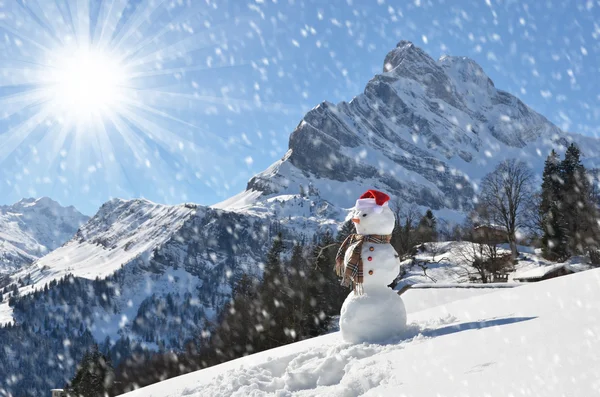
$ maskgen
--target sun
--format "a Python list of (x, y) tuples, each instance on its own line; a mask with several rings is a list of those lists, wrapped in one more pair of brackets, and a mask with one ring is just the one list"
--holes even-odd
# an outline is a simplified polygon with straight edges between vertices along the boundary
[[(2, 56), (0, 60), (0, 170), (3, 176), (0, 182), (0, 190), (7, 186), (22, 195), (27, 182), (28, 193), (42, 191), (52, 194), (59, 191), (66, 196), (77, 194), (92, 198), (91, 193), (113, 197), (143, 191), (149, 187), (168, 202), (179, 194), (173, 186), (181, 186), (183, 192), (223, 158), (213, 150), (216, 144), (228, 150), (238, 145), (237, 139), (229, 139), (208, 129), (215, 111), (236, 111), (242, 105), (255, 106), (255, 101), (235, 100), (217, 94), (222, 91), (221, 78), (210, 80), (220, 69), (239, 65), (233, 56), (227, 58), (221, 48), (231, 37), (243, 34), (209, 24), (206, 2), (195, 1), (115, 0), (62, 0), (58, 1), (0, 1), (0, 22)], [(213, 46), (219, 53), (219, 61), (213, 63)], [(210, 76), (203, 73), (204, 69), (212, 69)]]
[(114, 111), (126, 102), (131, 91), (127, 86), (129, 78), (126, 67), (120, 63), (118, 57), (97, 49), (79, 48), (59, 50), (51, 61), (43, 76), (45, 95), (48, 104), (56, 115), (77, 123), (87, 123), (98, 117), (104, 117)]

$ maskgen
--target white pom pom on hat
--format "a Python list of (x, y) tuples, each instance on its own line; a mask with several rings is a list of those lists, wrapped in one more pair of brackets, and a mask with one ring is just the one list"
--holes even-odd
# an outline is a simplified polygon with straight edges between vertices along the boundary
[(355, 208), (359, 210), (363, 210), (372, 209), (374, 212), (379, 213), (382, 211), (385, 206), (388, 206), (388, 202), (391, 198), (386, 194), (376, 190), (371, 189), (364, 193), (356, 202)]

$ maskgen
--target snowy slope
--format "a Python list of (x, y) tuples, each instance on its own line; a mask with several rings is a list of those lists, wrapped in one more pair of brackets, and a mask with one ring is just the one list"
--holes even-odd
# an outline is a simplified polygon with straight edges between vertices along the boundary
[(545, 396), (590, 396), (600, 394), (600, 357), (597, 353), (600, 348), (600, 273), (598, 269), (456, 301), (408, 315), (410, 327), (403, 338), (381, 345), (352, 345), (344, 343), (336, 333), (289, 345), (243, 358), (211, 368), (175, 378), (126, 394), (130, 397), (260, 396), (265, 395), (290, 396), (497, 396), (520, 395)]
[(0, 206), (0, 273), (13, 271), (32, 262), (42, 256), (59, 247), (73, 236), (79, 227), (86, 222), (89, 218), (79, 212), (73, 207), (65, 207), (46, 197), (36, 199), (24, 199), (10, 206)]

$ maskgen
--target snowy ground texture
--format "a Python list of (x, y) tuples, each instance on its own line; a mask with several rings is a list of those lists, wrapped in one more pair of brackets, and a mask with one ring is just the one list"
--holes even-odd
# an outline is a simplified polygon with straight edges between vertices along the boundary
[(410, 326), (403, 338), (384, 344), (347, 344), (335, 333), (260, 353), (204, 370), (169, 380), (129, 393), (126, 397), (235, 396), (407, 396), (589, 396), (600, 394), (600, 270), (596, 269), (510, 289), (502, 289), (409, 314)]

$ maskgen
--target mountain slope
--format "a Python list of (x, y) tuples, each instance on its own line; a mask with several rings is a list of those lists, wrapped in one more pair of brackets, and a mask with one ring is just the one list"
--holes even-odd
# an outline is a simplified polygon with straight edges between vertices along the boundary
[(363, 93), (348, 103), (342, 102), (336, 105), (324, 102), (308, 112), (291, 135), (287, 154), (266, 170), (251, 179), (245, 192), (215, 206), (219, 208), (251, 211), (253, 207), (261, 208), (263, 199), (283, 194), (298, 194), (301, 185), (305, 190), (309, 184), (320, 192), (321, 197), (339, 207), (348, 208), (364, 190), (375, 187), (387, 192), (397, 200), (435, 209), (442, 218), (471, 209), (478, 181), (505, 158), (520, 158), (540, 174), (549, 150), (563, 151), (570, 141), (578, 142), (583, 151), (587, 167), (596, 168), (600, 151), (598, 140), (564, 132), (512, 95), (496, 88), (491, 80), (473, 60), (463, 57), (445, 56), (436, 61), (410, 42), (402, 41), (385, 58), (383, 72), (375, 76), (367, 85)]
[[(297, 223), (297, 232), (292, 228), (284, 229), (271, 214), (249, 215), (192, 205), (169, 206), (152, 203), (146, 200), (112, 200), (104, 204), (95, 216), (84, 225), (70, 241), (16, 273), (12, 280), (21, 280), (18, 285), (21, 303), (10, 307), (7, 298), (0, 306), (0, 323), (15, 321), (20, 324), (26, 322), (42, 328), (55, 324), (66, 332), (70, 320), (74, 324), (84, 323), (99, 342), (108, 337), (111, 341), (130, 340), (156, 350), (158, 340), (165, 347), (181, 349), (187, 340), (204, 329), (230, 297), (232, 286), (243, 273), (261, 274), (260, 265), (273, 238), (278, 232), (282, 232), (286, 241), (300, 239), (305, 227), (313, 233), (321, 227), (317, 215), (328, 211), (327, 203), (317, 208), (309, 206), (320, 200), (289, 199), (307, 213)], [(151, 312), (161, 311), (162, 300), (167, 298), (179, 307), (187, 307), (183, 313), (177, 309), (162, 315), (160, 327), (147, 318)], [(59, 283), (65, 291), (57, 296), (51, 291)], [(99, 293), (101, 298), (95, 297), (87, 291), (88, 286)], [(70, 305), (67, 312), (57, 301)], [(174, 335), (175, 322), (179, 331)], [(325, 220), (324, 227), (333, 222)], [(287, 222), (295, 222), (290, 216)]]
[(89, 218), (79, 212), (73, 207), (63, 207), (47, 197), (36, 199), (24, 199), (10, 206), (0, 206), (0, 273), (13, 271), (23, 266), (31, 263), (38, 258), (59, 247), (73, 236), (79, 227), (86, 222)]
[(581, 273), (456, 301), (409, 315), (411, 326), (404, 337), (384, 345), (352, 345), (342, 342), (340, 335), (336, 333), (252, 355), (217, 366), (152, 385), (124, 395), (130, 397), (179, 397), (263, 395), (334, 396), (395, 396), (484, 395), (488, 396), (527, 395), (559, 396), (568, 395), (597, 395), (600, 391), (600, 359), (596, 353), (600, 346), (600, 306), (594, 303), (600, 299), (600, 269)]
[(69, 274), (90, 279), (98, 277), (103, 278), (112, 274), (123, 265), (161, 245), (172, 236), (195, 210), (184, 206), (166, 206), (152, 203), (145, 200), (127, 200), (113, 199), (102, 206), (96, 215), (85, 224), (69, 242), (40, 259), (32, 266), (26, 269), (33, 282), (44, 284)]
[[(84, 350), (94, 342), (101, 344), (103, 351), (109, 351), (116, 362), (130, 356), (135, 351), (167, 349), (182, 351), (186, 343), (206, 330), (231, 296), (231, 287), (243, 273), (254, 273), (259, 278), (261, 260), (279, 226), (270, 216), (250, 216), (192, 205), (166, 206), (142, 200), (112, 200), (104, 205), (94, 217), (66, 244), (17, 272), (12, 278), (13, 284), (6, 288), (4, 299), (0, 304), (0, 323), (15, 322), (15, 326), (0, 328), (0, 373), (15, 375), (0, 382), (0, 394), (41, 394), (50, 385), (61, 386), (71, 378)], [(31, 343), (41, 347), (28, 355), (15, 359), (15, 352), (27, 348)], [(16, 286), (18, 290), (18, 296), (8, 295)], [(61, 357), (58, 366), (56, 356)]]

